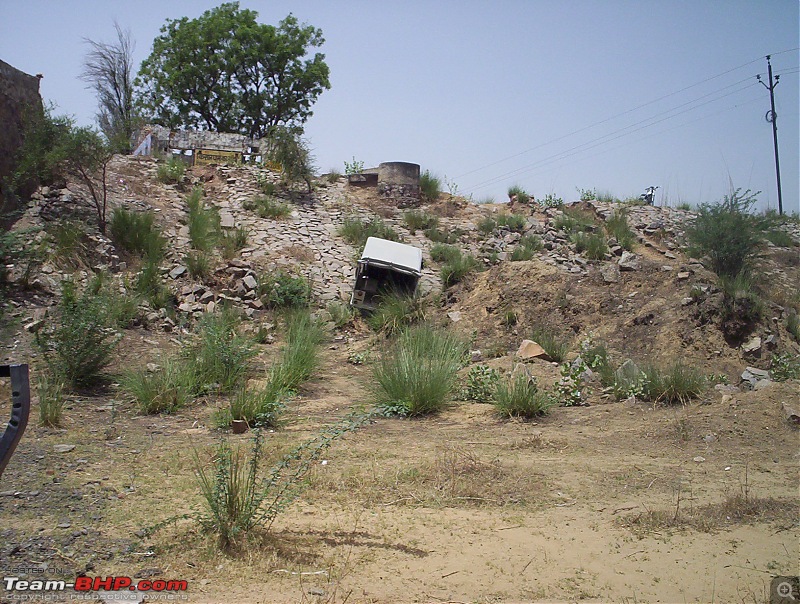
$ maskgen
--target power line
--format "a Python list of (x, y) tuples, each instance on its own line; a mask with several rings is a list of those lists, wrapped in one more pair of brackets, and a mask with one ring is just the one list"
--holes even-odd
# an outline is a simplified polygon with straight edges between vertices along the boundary
[[(471, 187), (466, 187), (469, 191), (473, 192), (498, 183), (510, 177), (519, 175), (539, 166), (570, 157), (582, 151), (594, 148), (675, 117), (743, 91), (756, 84), (750, 77), (669, 109), (594, 139), (541, 159), (535, 162), (478, 183)], [(743, 83), (744, 82), (751, 82), (747, 85), (674, 114), (655, 120), (659, 116), (672, 113), (678, 109), (691, 105), (703, 99)]]

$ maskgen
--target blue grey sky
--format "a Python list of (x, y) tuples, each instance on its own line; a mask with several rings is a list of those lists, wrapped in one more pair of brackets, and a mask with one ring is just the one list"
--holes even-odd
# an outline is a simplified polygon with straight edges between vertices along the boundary
[[(291, 12), (300, 20), (323, 29), (332, 87), (321, 96), (305, 129), (321, 171), (344, 168), (343, 162), (354, 157), (369, 166), (384, 161), (413, 161), (457, 186), (458, 193), (505, 201), (508, 186), (518, 184), (539, 198), (550, 193), (570, 201), (579, 197), (577, 189), (596, 189), (623, 198), (640, 194), (649, 185), (660, 186), (656, 202), (672, 205), (720, 200), (733, 186), (760, 191), (760, 207), (778, 207), (771, 126), (765, 120), (770, 94), (754, 77), (760, 73), (766, 79), (766, 54), (772, 54), (773, 69), (782, 76), (776, 92), (784, 210), (799, 212), (799, 87), (800, 5), (797, 0), (542, 0), (362, 2), (243, 0), (240, 6), (258, 11), (260, 21), (274, 24)], [(146, 57), (166, 18), (195, 17), (220, 2), (164, 0), (0, 0), (0, 58), (29, 74), (43, 73), (41, 95), (82, 124), (92, 124), (97, 106), (93, 94), (78, 77), (87, 48), (83, 40), (114, 41), (114, 19), (136, 39), (136, 64)]]

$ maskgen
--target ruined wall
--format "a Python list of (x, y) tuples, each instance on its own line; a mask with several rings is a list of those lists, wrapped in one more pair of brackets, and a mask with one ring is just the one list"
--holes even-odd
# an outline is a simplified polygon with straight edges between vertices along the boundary
[(23, 119), (27, 111), (42, 112), (42, 102), (39, 92), (39, 78), (25, 73), (0, 60), (0, 181), (11, 173), (13, 169), (13, 161), (22, 140)]

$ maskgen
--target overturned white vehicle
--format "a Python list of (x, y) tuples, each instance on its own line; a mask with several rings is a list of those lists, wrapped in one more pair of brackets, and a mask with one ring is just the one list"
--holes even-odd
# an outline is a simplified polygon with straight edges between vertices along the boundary
[(360, 309), (371, 310), (377, 307), (381, 295), (387, 292), (395, 292), (411, 295), (415, 293), (422, 271), (423, 262), (421, 249), (412, 246), (371, 236), (367, 241), (363, 252), (357, 266), (355, 283), (350, 302), (352, 306)]

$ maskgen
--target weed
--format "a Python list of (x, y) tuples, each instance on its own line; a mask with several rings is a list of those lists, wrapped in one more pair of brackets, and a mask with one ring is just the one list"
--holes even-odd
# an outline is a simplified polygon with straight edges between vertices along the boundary
[(518, 324), (518, 316), (516, 312), (512, 309), (508, 309), (503, 313), (502, 322), (506, 327), (512, 327)]
[(636, 237), (628, 225), (627, 214), (625, 210), (621, 209), (613, 212), (610, 217), (606, 220), (605, 227), (607, 234), (612, 237), (625, 249), (631, 251), (636, 241)]
[(457, 260), (461, 255), (460, 249), (452, 245), (440, 244), (436, 244), (431, 247), (430, 255), (431, 253), (431, 259), (435, 262), (445, 263)]
[(561, 208), (564, 203), (562, 198), (556, 197), (552, 194), (548, 194), (542, 199), (538, 201), (543, 207), (548, 208)]
[(495, 198), (491, 196), (486, 196), (474, 201), (475, 205), (483, 205), (494, 204), (495, 202)]
[(531, 333), (531, 339), (541, 346), (544, 350), (548, 358), (553, 362), (559, 363), (563, 362), (569, 350), (569, 344), (558, 337), (553, 331), (542, 326), (536, 326)]
[(327, 183), (334, 184), (340, 180), (343, 174), (336, 168), (331, 168), (325, 176)]
[(130, 371), (125, 374), (121, 383), (122, 388), (135, 398), (141, 412), (145, 414), (171, 413), (187, 405), (192, 400), (197, 379), (190, 364), (177, 360), (164, 360), (163, 366), (152, 372), (147, 370)]
[(621, 201), (608, 191), (600, 191), (594, 193), (594, 198), (598, 201), (606, 203), (618, 203)]
[(394, 241), (400, 241), (400, 237), (394, 229), (387, 225), (379, 218), (374, 218), (366, 222), (357, 217), (349, 217), (344, 219), (342, 226), (338, 229), (338, 234), (345, 239), (348, 243), (357, 248), (360, 254), (369, 237), (374, 237)]
[(701, 395), (706, 386), (705, 376), (701, 372), (678, 361), (669, 366), (663, 371), (655, 364), (648, 365), (643, 369), (644, 379), (644, 396), (653, 402), (669, 404), (685, 404)]
[(265, 305), (271, 308), (303, 308), (309, 306), (311, 299), (311, 284), (303, 275), (294, 275), (279, 269), (267, 275), (263, 275), (258, 279), (257, 294)]
[(139, 296), (128, 292), (106, 281), (107, 273), (97, 272), (87, 284), (87, 292), (98, 297), (98, 303), (104, 308), (109, 326), (121, 329), (130, 328), (135, 322), (139, 314)]
[[(276, 184), (270, 178), (268, 174), (262, 173), (258, 173), (256, 176), (256, 183), (259, 190), (265, 195), (269, 197), (274, 196), (278, 188)], [(273, 171), (280, 171), (281, 167), (278, 165), (272, 165), (276, 169)], [(245, 208), (249, 210), (253, 208)]]
[(588, 212), (575, 208), (565, 207), (562, 212), (554, 221), (554, 227), (568, 234), (592, 230), (595, 225), (594, 216)]
[(88, 245), (89, 241), (85, 225), (76, 221), (64, 220), (49, 225), (46, 230), (53, 244), (52, 257), (58, 267), (73, 269), (90, 265)]
[(692, 211), (692, 205), (687, 202), (682, 202), (677, 205), (676, 208), (685, 211)]
[(288, 217), (291, 213), (291, 207), (287, 204), (278, 200), (271, 196), (257, 196), (256, 198), (244, 203), (244, 208), (251, 211), (255, 211), (260, 218), (267, 218), (276, 220)]
[(370, 359), (370, 355), (369, 351), (364, 351), (362, 352), (350, 352), (347, 359), (350, 364), (358, 366), (367, 363)]
[(62, 414), (65, 401), (63, 394), (64, 383), (56, 378), (50, 375), (45, 372), (41, 372), (38, 376), (37, 381), (37, 389), (39, 400), (39, 409), (40, 425), (48, 427), (59, 427), (61, 423)]
[(123, 208), (116, 208), (112, 214), (110, 224), (110, 231), (112, 239), (124, 250), (129, 253), (158, 262), (163, 258), (166, 240), (154, 223), (155, 216), (152, 212), (136, 213)]
[(531, 418), (545, 414), (552, 404), (551, 396), (544, 392), (539, 392), (535, 379), (523, 373), (519, 373), (507, 380), (499, 382), (492, 398), (497, 411), (502, 417), (516, 417)]
[(347, 175), (359, 174), (363, 172), (364, 168), (364, 162), (356, 160), (355, 156), (352, 157), (352, 162), (344, 161), (345, 173)]
[(383, 293), (380, 297), (377, 307), (366, 316), (366, 323), (375, 331), (382, 332), (389, 336), (396, 334), (404, 328), (415, 323), (424, 321), (425, 315), (425, 302), (418, 294), (410, 295), (403, 292), (390, 290)]
[(524, 204), (530, 201), (531, 197), (523, 188), (517, 185), (514, 185), (509, 188), (507, 192), (509, 200)]
[(119, 341), (119, 336), (111, 326), (108, 314), (100, 297), (87, 290), (78, 296), (75, 284), (65, 280), (62, 284), (62, 297), (54, 322), (36, 334), (36, 341), (43, 353), (53, 377), (74, 386), (92, 385), (100, 380), (102, 371), (112, 360), (113, 353)]
[(436, 227), (432, 227), (424, 230), (424, 234), (431, 242), (438, 243), (451, 244), (456, 243), (462, 233), (464, 232), (457, 228), (452, 229), (445, 232)]
[(314, 160), (308, 143), (290, 128), (283, 126), (275, 126), (271, 128), (267, 155), (269, 160), (281, 166), (281, 175), (284, 186), (290, 185), (301, 182), (306, 182), (308, 194), (312, 192), (312, 179), (314, 175)]
[(517, 246), (511, 254), (510, 259), (512, 261), (527, 261), (531, 260), (534, 256), (534, 251), (530, 249), (523, 246)]
[(423, 211), (415, 210), (410, 210), (403, 213), (403, 218), (406, 225), (413, 235), (418, 230), (423, 230), (438, 227), (439, 219), (435, 216)]
[(420, 176), (419, 181), (420, 195), (423, 200), (429, 203), (435, 202), (438, 198), (439, 193), (441, 189), (441, 181), (438, 177), (433, 175), (429, 170), (425, 170)]
[(595, 189), (585, 189), (577, 188), (577, 190), (580, 195), (580, 201), (591, 201), (597, 199), (597, 194)]
[(578, 253), (585, 252), (587, 257), (592, 260), (603, 260), (608, 252), (608, 248), (606, 240), (604, 236), (598, 233), (593, 233), (589, 234), (584, 232), (576, 232), (570, 237)]
[(500, 214), (497, 218), (496, 222), (498, 227), (503, 227), (513, 232), (523, 232), (527, 227), (527, 221), (525, 216), (517, 214)]
[(164, 184), (175, 184), (180, 183), (183, 179), (185, 171), (185, 165), (179, 157), (172, 155), (163, 163), (159, 163), (157, 170), (157, 177), (158, 181)]
[(783, 354), (775, 354), (772, 358), (770, 368), (770, 374), (775, 381), (784, 381), (792, 379), (800, 378), (800, 355), (793, 355), (787, 352)]
[(448, 401), (455, 383), (456, 376), (467, 346), (455, 335), (449, 332), (438, 331), (428, 326), (419, 326), (404, 331), (391, 349), (384, 351), (373, 370), (377, 384), (375, 394), (378, 405), (385, 413), (406, 416), (422, 415), (440, 411)]
[(778, 229), (768, 230), (765, 234), (765, 238), (774, 245), (778, 247), (785, 247), (787, 248), (795, 246), (795, 243), (791, 236), (786, 231)]
[(764, 314), (764, 304), (757, 292), (750, 277), (745, 270), (734, 277), (720, 276), (718, 284), (723, 293), (722, 305), (720, 311), (720, 328), (727, 337), (738, 341), (750, 333), (752, 326), (756, 324)]
[(500, 375), (499, 371), (485, 365), (480, 364), (472, 367), (469, 371), (466, 378), (466, 383), (463, 394), (465, 399), (483, 403), (491, 402), (495, 391), (500, 380)]
[(797, 312), (791, 311), (787, 315), (787, 330), (792, 336), (796, 342), (800, 343), (800, 317)]
[(287, 343), (282, 352), (279, 363), (271, 369), (269, 380), (275, 383), (276, 387), (290, 391), (295, 391), (298, 386), (310, 378), (319, 365), (319, 347), (325, 336), (324, 330), (318, 320), (311, 316), (307, 310), (301, 310), (287, 314)]
[(240, 227), (230, 230), (223, 230), (220, 234), (219, 246), (224, 259), (229, 260), (235, 257), (239, 251), (246, 247), (249, 235), (249, 231), (244, 227)]
[(184, 262), (189, 273), (192, 278), (203, 280), (207, 278), (211, 273), (211, 264), (210, 259), (207, 253), (197, 250), (191, 250), (184, 258)]
[(203, 191), (201, 187), (195, 187), (186, 201), (188, 209), (188, 222), (190, 242), (193, 248), (201, 251), (210, 252), (219, 239), (220, 227), (220, 217), (215, 208), (204, 207), (203, 198)]
[(234, 310), (225, 307), (221, 312), (204, 314), (197, 324), (195, 341), (185, 348), (184, 354), (198, 382), (192, 390), (197, 393), (214, 389), (226, 394), (235, 391), (248, 372), (248, 361), (256, 354), (249, 339), (237, 333), (240, 319)]
[(231, 399), (229, 408), (222, 419), (218, 420), (220, 425), (227, 426), (234, 420), (243, 420), (251, 427), (278, 427), (281, 415), (285, 408), (283, 400), (287, 393), (276, 381), (270, 379), (263, 387), (254, 389), (243, 386)]
[(471, 255), (458, 254), (459, 256), (450, 260), (440, 269), (440, 274), (445, 289), (463, 280), (468, 275), (478, 269), (480, 265), (476, 259)]
[(496, 221), (492, 218), (487, 216), (477, 222), (476, 226), (481, 233), (485, 236), (489, 236), (494, 230), (498, 226)]
[(748, 190), (742, 193), (740, 188), (726, 196), (723, 201), (715, 204), (700, 204), (694, 224), (688, 228), (686, 232), (689, 243), (689, 253), (697, 257), (708, 256), (711, 269), (721, 277), (734, 278), (750, 269), (753, 261), (758, 255), (763, 243), (764, 222), (749, 212), (757, 199), (757, 194)]
[(521, 238), (517, 246), (512, 253), (510, 260), (512, 261), (531, 260), (535, 253), (543, 249), (543, 244), (541, 238), (536, 235), (526, 235)]
[(156, 262), (148, 259), (141, 269), (136, 278), (134, 287), (136, 292), (144, 297), (153, 308), (164, 308), (170, 305), (172, 299), (172, 295), (164, 284), (161, 274), (160, 268)]
[(339, 329), (351, 323), (355, 315), (354, 309), (348, 304), (338, 301), (327, 303), (326, 309), (331, 318), (335, 328)]

